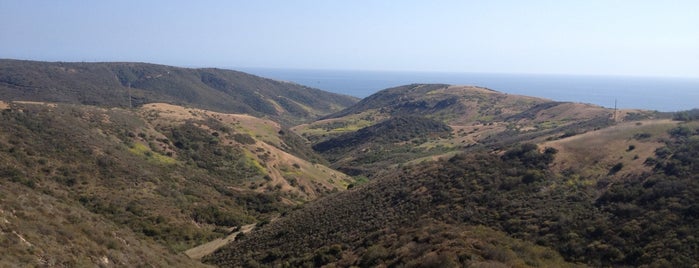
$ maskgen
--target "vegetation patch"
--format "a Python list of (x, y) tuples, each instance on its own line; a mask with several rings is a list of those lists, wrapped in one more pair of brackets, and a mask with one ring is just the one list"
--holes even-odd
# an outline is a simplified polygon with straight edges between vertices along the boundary
[(148, 159), (157, 163), (169, 165), (176, 164), (178, 161), (173, 158), (162, 155), (153, 151), (147, 146), (137, 142), (131, 144), (129, 151), (134, 154), (146, 157)]

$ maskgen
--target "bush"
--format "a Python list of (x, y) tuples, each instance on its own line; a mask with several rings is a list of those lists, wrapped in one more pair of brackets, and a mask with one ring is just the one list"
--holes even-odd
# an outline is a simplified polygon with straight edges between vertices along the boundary
[(521, 180), (522, 182), (527, 184), (536, 182), (541, 181), (545, 179), (544, 173), (538, 170), (531, 169), (527, 171), (526, 171)]
[(203, 223), (213, 224), (221, 226), (237, 226), (243, 223), (242, 219), (233, 213), (224, 211), (215, 206), (210, 205), (208, 206), (197, 207), (193, 209), (191, 215), (194, 220), (198, 222)]
[(694, 131), (690, 128), (686, 126), (678, 126), (678, 127), (671, 129), (669, 133), (670, 133), (672, 137), (677, 138), (684, 138), (688, 137), (693, 134)]
[(368, 267), (375, 266), (381, 263), (385, 259), (389, 256), (388, 250), (384, 247), (380, 245), (374, 245), (367, 248), (365, 253), (361, 256), (360, 266), (364, 267)]
[(554, 148), (546, 148), (543, 153), (539, 152), (537, 144), (525, 143), (507, 151), (501, 158), (505, 161), (515, 161), (519, 162), (525, 166), (530, 168), (534, 168), (545, 169), (554, 159), (555, 155), (558, 151)]
[(618, 172), (624, 167), (623, 163), (618, 163), (612, 167), (609, 172), (610, 175), (616, 174)]
[(256, 143), (255, 139), (250, 136), (249, 134), (243, 133), (237, 133), (233, 135), (233, 139), (239, 143), (244, 144), (254, 144)]
[(645, 132), (641, 133), (638, 133), (634, 135), (634, 138), (638, 140), (641, 140), (650, 138), (652, 135), (650, 133), (646, 133)]

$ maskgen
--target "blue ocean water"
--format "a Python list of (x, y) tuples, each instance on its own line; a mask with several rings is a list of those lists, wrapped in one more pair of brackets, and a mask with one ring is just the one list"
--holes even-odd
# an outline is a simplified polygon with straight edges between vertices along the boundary
[(523, 74), (442, 73), (422, 72), (356, 71), (334, 70), (293, 70), (283, 69), (237, 68), (242, 71), (269, 78), (292, 82), (337, 93), (363, 98), (385, 88), (414, 83), (439, 83), (461, 85), (472, 85), (484, 87), (510, 94), (517, 94), (544, 98), (560, 101), (567, 101), (593, 104), (605, 107), (613, 108), (616, 100), (618, 108), (632, 108), (654, 110), (668, 112), (699, 108), (699, 78), (634, 77), (608, 76), (539, 75)]

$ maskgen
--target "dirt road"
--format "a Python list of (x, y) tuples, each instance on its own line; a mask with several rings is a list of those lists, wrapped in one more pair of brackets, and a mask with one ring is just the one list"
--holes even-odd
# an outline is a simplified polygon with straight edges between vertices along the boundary
[(247, 233), (253, 230), (256, 224), (250, 224), (241, 227), (240, 231), (231, 234), (224, 238), (217, 239), (209, 242), (190, 249), (184, 252), (186, 255), (192, 259), (197, 260), (201, 260), (203, 257), (212, 253), (219, 248), (235, 240), (236, 236), (241, 233)]

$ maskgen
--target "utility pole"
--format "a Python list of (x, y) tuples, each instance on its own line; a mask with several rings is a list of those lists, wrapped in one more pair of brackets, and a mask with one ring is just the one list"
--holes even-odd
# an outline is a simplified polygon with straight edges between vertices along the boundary
[(617, 99), (615, 99), (614, 109), (613, 120), (616, 121), (617, 119)]

